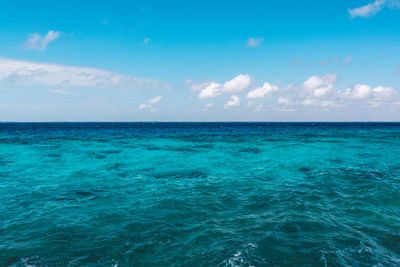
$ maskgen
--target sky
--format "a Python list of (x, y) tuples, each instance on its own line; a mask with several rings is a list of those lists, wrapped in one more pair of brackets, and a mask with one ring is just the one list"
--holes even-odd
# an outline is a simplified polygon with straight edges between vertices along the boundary
[(0, 5), (0, 121), (400, 121), (400, 0), (336, 0), (318, 1), (222, 0), (218, 1), (148, 0), (85, 1), (3, 0)]

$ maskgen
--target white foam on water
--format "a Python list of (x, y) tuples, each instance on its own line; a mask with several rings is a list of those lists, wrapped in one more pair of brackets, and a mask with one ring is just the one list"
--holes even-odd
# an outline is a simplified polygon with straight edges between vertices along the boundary
[(253, 267), (252, 262), (256, 260), (254, 256), (255, 252), (255, 248), (257, 248), (257, 245), (253, 243), (248, 243), (244, 245), (241, 247), (243, 248), (236, 251), (233, 256), (226, 260), (221, 264), (224, 266), (235, 267), (246, 266)]

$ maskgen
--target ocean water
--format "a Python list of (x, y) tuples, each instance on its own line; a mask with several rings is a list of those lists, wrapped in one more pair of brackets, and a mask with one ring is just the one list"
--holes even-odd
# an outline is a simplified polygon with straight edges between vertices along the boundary
[(400, 266), (400, 124), (396, 123), (0, 123), (0, 266)]

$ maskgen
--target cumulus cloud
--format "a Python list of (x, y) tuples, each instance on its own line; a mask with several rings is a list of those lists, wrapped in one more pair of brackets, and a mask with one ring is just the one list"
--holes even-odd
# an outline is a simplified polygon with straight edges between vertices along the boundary
[(227, 102), (226, 103), (224, 106), (225, 109), (229, 109), (235, 107), (240, 106), (240, 98), (236, 95), (232, 95), (234, 96), (231, 96), (229, 101)]
[(15, 86), (39, 86), (68, 88), (79, 87), (88, 87), (100, 89), (152, 89), (171, 88), (168, 84), (161, 81), (145, 78), (140, 78), (127, 75), (123, 75), (104, 70), (94, 68), (70, 66), (56, 64), (44, 63), (7, 59), (0, 58), (0, 85)]
[[(307, 78), (301, 83), (297, 85), (293, 84), (279, 87), (268, 82), (265, 82), (260, 86), (247, 92), (246, 97), (248, 100), (246, 107), (254, 111), (269, 110), (282, 111), (286, 112), (290, 111), (319, 110), (326, 112), (333, 110), (342, 110), (356, 108), (394, 107), (396, 103), (400, 103), (400, 93), (392, 87), (382, 86), (372, 86), (364, 84), (357, 84), (352, 87), (340, 90), (336, 84), (338, 76), (334, 73), (329, 73), (322, 75), (314, 75)], [(251, 85), (251, 80), (250, 76), (241, 74), (233, 79), (222, 84), (213, 82), (192, 85), (193, 92), (198, 92), (198, 98), (201, 99), (217, 97), (229, 93), (234, 94), (230, 98), (224, 105), (225, 110), (235, 107), (240, 106), (241, 102), (237, 93), (249, 88)], [(207, 110), (210, 106), (206, 105), (203, 110)]]
[(336, 81), (336, 74), (327, 74), (323, 76), (312, 76), (305, 81), (303, 85), (303, 86), (308, 94), (309, 93), (318, 98), (326, 95), (331, 92), (334, 88), (334, 84)]
[(60, 36), (61, 32), (59, 31), (54, 31), (50, 30), (45, 36), (38, 35), (40, 34), (34, 33), (30, 34), (24, 44), (25, 49), (31, 50), (42, 51), (46, 50), (48, 44), (53, 41), (57, 39)]
[(221, 89), (221, 85), (217, 83), (213, 82), (209, 83), (208, 82), (202, 90), (201, 88), (200, 94), (199, 92), (198, 98), (202, 99), (209, 98), (214, 98), (222, 94)]
[(337, 96), (335, 85), (337, 77), (336, 74), (329, 73), (322, 76), (312, 76), (307, 79), (303, 84), (303, 85), (297, 88), (295, 87), (288, 91), (293, 93), (293, 89), (296, 93), (288, 96), (293, 97), (294, 101), (286, 105), (290, 105), (299, 104), (305, 106), (311, 106), (321, 108), (325, 110), (334, 107), (339, 106), (339, 104), (336, 100)]
[(352, 9), (348, 10), (350, 17), (354, 18), (356, 17), (367, 18), (378, 13), (379, 12), (386, 6), (392, 9), (395, 8), (399, 8), (400, 6), (400, 1), (398, 0), (375, 0), (375, 1), (366, 5)]
[[(338, 90), (336, 87), (337, 75), (330, 73), (320, 76), (315, 75), (308, 78), (300, 85), (295, 85), (289, 84), (288, 86), (279, 88), (266, 82), (262, 86), (250, 91), (246, 97), (254, 102), (247, 102), (247, 108), (258, 111), (268, 109), (279, 111), (292, 111), (308, 109), (320, 110), (326, 112), (335, 109), (342, 109), (358, 107), (359, 108), (373, 108), (388, 106), (394, 107), (396, 103), (400, 103), (400, 94), (393, 87), (378, 86), (374, 87), (364, 84), (358, 84), (344, 90)], [(260, 100), (268, 96), (269, 105), (264, 105), (266, 100)]]
[(349, 88), (340, 93), (342, 96), (354, 99), (362, 99), (370, 97), (372, 92), (372, 88), (370, 86), (363, 84), (358, 84), (353, 87), (354, 88)]
[(378, 101), (386, 100), (391, 98), (392, 97), (396, 94), (396, 92), (393, 88), (380, 86), (373, 88), (371, 86), (363, 84), (357, 84), (352, 88), (348, 88), (345, 90), (339, 92), (339, 95), (342, 97), (354, 99), (363, 99), (372, 98)]
[(261, 45), (261, 44), (264, 40), (264, 38), (262, 37), (252, 37), (247, 40), (246, 45), (248, 47), (256, 47), (260, 45)]
[(338, 95), (342, 101), (348, 104), (351, 103), (360, 106), (364, 106), (366, 105), (372, 107), (378, 107), (383, 104), (388, 105), (397, 103), (399, 99), (399, 95), (397, 91), (390, 87), (386, 87), (382, 86), (372, 87), (368, 85), (362, 84), (357, 84), (353, 87), (338, 92)]
[(262, 87), (257, 88), (251, 91), (247, 94), (247, 97), (248, 99), (263, 98), (267, 95), (272, 94), (272, 93), (277, 91), (279, 87), (271, 85), (271, 84), (267, 82), (265, 83), (264, 83)]
[(224, 83), (222, 87), (222, 92), (225, 93), (238, 93), (244, 90), (250, 86), (251, 82), (251, 78), (249, 75), (245, 74), (240, 74), (231, 80)]
[(235, 94), (240, 92), (248, 88), (251, 84), (251, 79), (250, 75), (246, 74), (240, 74), (231, 80), (226, 82), (223, 84), (212, 82), (194, 85), (191, 87), (196, 91), (200, 90), (198, 97), (199, 99), (214, 98), (219, 96), (225, 93)]
[(391, 87), (387, 87), (379, 86), (372, 89), (373, 95), (375, 98), (379, 100), (390, 99), (395, 96), (397, 92)]
[(287, 102), (282, 100), (283, 96), (278, 98), (278, 103), (285, 103), (289, 105), (293, 105), (299, 103), (304, 106), (311, 106), (323, 108), (325, 110), (336, 107), (364, 106), (366, 105), (376, 107), (383, 103), (387, 103), (389, 104), (398, 100), (399, 96), (398, 92), (391, 87), (378, 86), (374, 87), (364, 84), (356, 84), (355, 86), (342, 90), (337, 90), (335, 86), (336, 78), (336, 74), (327, 74), (323, 76), (312, 76), (305, 81), (303, 85), (298, 89), (299, 93), (296, 95), (289, 95), (289, 97), (296, 97), (296, 101)]

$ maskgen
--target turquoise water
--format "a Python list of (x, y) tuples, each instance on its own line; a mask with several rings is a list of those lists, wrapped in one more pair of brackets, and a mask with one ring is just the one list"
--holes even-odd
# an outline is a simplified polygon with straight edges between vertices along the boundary
[(400, 266), (400, 124), (390, 123), (202, 123), (59, 123), (29, 124), (2, 123), (0, 129), (0, 266), (373, 266)]

